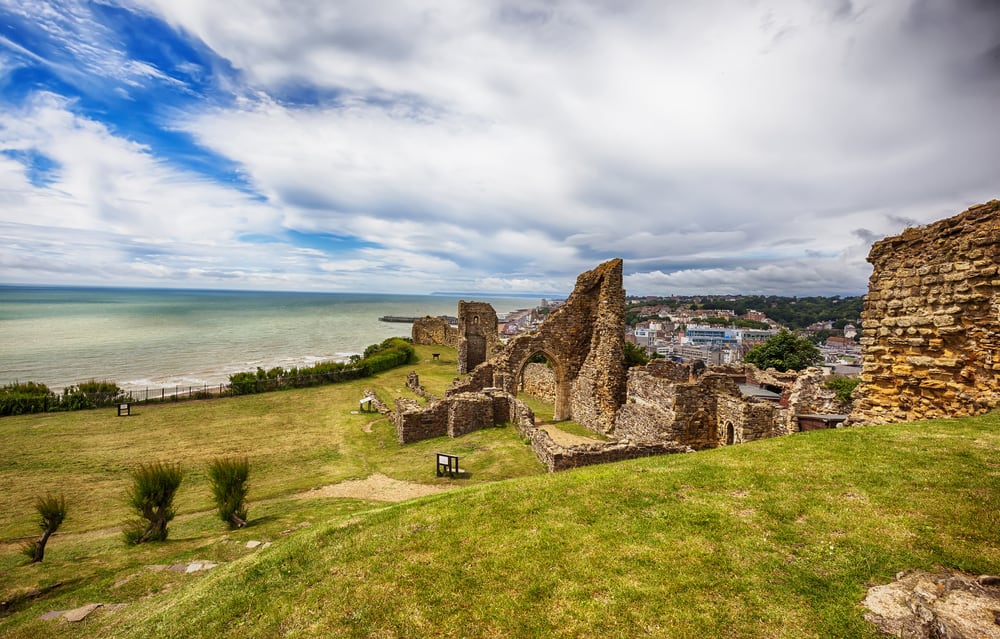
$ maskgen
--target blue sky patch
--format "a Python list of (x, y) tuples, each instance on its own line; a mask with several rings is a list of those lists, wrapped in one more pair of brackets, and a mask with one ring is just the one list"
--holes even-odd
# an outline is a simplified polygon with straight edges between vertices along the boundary
[(25, 168), (25, 174), (32, 185), (39, 188), (45, 188), (54, 182), (57, 177), (60, 166), (58, 162), (33, 149), (25, 150), (6, 149), (0, 151), (4, 155), (21, 163)]

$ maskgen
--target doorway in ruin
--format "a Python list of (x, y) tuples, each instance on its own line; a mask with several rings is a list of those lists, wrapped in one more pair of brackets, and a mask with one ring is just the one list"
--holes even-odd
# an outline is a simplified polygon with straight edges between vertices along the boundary
[(596, 443), (607, 441), (607, 437), (573, 420), (570, 408), (570, 384), (563, 375), (563, 368), (554, 358), (543, 351), (539, 350), (532, 355), (526, 358), (518, 369), (516, 383), (517, 397), (528, 405), (535, 414), (536, 425), (547, 432), (556, 443), (565, 446)]
[(552, 421), (571, 420), (570, 397), (570, 385), (563, 372), (563, 368), (556, 359), (544, 351), (538, 350), (523, 360), (518, 369), (516, 387), (519, 393), (523, 392), (552, 406)]
[(726, 424), (726, 445), (731, 445), (735, 444), (735, 428), (732, 422)]
[(476, 334), (467, 335), (466, 366), (469, 371), (487, 360), (487, 342), (484, 336)]

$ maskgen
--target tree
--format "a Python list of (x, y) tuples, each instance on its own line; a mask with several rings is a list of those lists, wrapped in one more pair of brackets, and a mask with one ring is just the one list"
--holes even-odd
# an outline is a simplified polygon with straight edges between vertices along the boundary
[(772, 337), (762, 344), (750, 350), (744, 358), (746, 362), (754, 364), (763, 370), (772, 367), (781, 372), (792, 370), (797, 371), (820, 363), (824, 360), (818, 348), (808, 338), (797, 336), (783, 328), (779, 333)]
[(59, 527), (65, 518), (67, 510), (64, 496), (49, 495), (45, 497), (36, 499), (35, 506), (40, 518), (39, 524), (43, 532), (39, 540), (28, 544), (24, 547), (24, 551), (31, 559), (32, 563), (39, 562), (43, 560), (46, 545), (49, 538)]
[(627, 369), (628, 367), (647, 365), (649, 359), (645, 350), (630, 342), (626, 341), (624, 343), (624, 352)]
[(149, 541), (162, 541), (167, 539), (167, 525), (173, 518), (175, 514), (172, 507), (174, 497), (183, 477), (183, 473), (180, 466), (157, 462), (152, 464), (142, 464), (132, 472), (133, 485), (128, 494), (129, 503), (141, 518), (130, 524), (124, 532), (127, 543), (137, 544)]
[(247, 525), (247, 519), (246, 496), (248, 492), (247, 480), (249, 473), (249, 461), (247, 457), (225, 458), (216, 459), (210, 464), (208, 473), (211, 483), (213, 496), (221, 520), (225, 522), (232, 528), (241, 528)]

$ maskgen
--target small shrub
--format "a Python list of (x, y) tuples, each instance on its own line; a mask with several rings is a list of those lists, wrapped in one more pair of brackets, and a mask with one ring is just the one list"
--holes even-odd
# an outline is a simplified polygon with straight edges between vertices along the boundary
[(24, 551), (31, 559), (32, 563), (42, 561), (48, 539), (58, 529), (65, 518), (67, 510), (64, 496), (46, 495), (48, 496), (36, 498), (35, 507), (40, 517), (39, 525), (43, 531), (40, 539), (25, 546)]
[(58, 406), (58, 410), (78, 410), (112, 406), (121, 401), (125, 398), (125, 393), (115, 382), (90, 380), (81, 383), (77, 386), (70, 386), (64, 389), (62, 397)]
[(210, 464), (208, 473), (211, 483), (213, 496), (221, 520), (227, 523), (230, 528), (241, 528), (247, 525), (247, 516), (246, 497), (248, 490), (249, 461), (247, 457), (238, 458), (222, 458), (216, 459)]
[(845, 403), (850, 403), (852, 400), (852, 394), (854, 390), (862, 381), (858, 378), (852, 378), (836, 376), (826, 381), (825, 386), (829, 389), (835, 391), (838, 400)]
[(128, 494), (128, 503), (136, 512), (140, 518), (128, 524), (124, 532), (127, 543), (136, 544), (152, 541), (162, 541), (167, 539), (167, 525), (173, 518), (175, 514), (172, 507), (174, 497), (184, 475), (178, 463), (174, 465), (157, 462), (150, 464), (142, 464), (132, 472), (132, 486)]

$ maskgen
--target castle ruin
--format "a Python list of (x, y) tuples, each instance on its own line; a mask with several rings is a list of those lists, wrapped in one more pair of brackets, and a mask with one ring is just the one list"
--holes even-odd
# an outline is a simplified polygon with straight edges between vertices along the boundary
[[(707, 368), (701, 363), (686, 365), (661, 360), (627, 370), (624, 355), (624, 295), (621, 260), (611, 260), (579, 276), (571, 296), (534, 331), (520, 335), (503, 346), (491, 341), (496, 334), (496, 316), (489, 304), (460, 302), (459, 328), (451, 333), (435, 328), (432, 332), (421, 325), (421, 334), (466, 343), (460, 350), (460, 371), (495, 343), (495, 353), (451, 386), (444, 399), (434, 399), (423, 406), (413, 399), (397, 398), (393, 418), (401, 444), (447, 435), (452, 437), (502, 423), (512, 423), (550, 471), (645, 456), (720, 447), (798, 431), (797, 413), (834, 412), (833, 392), (822, 388), (822, 373), (817, 368), (803, 375), (780, 375), (751, 367)], [(555, 443), (547, 431), (537, 427), (531, 410), (515, 396), (521, 389), (554, 404), (555, 420), (572, 419), (595, 432), (608, 436), (611, 441), (565, 446)], [(741, 387), (769, 385), (782, 391), (782, 403), (746, 395)], [(536, 363), (540, 354), (548, 363)], [(439, 327), (429, 319), (423, 324)], [(412, 379), (411, 389), (420, 385)]]
[(980, 414), (1000, 404), (1000, 200), (976, 206), (956, 216), (874, 243), (867, 260), (874, 266), (863, 312), (863, 352), (861, 384), (855, 391), (850, 423), (883, 423)]

